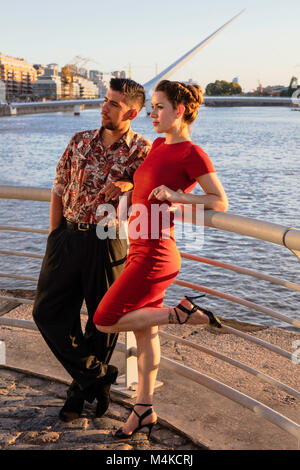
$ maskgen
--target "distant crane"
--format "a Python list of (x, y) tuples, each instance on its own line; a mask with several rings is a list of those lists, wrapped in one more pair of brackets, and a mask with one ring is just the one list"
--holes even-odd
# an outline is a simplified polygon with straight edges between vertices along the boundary
[[(63, 94), (64, 98), (73, 99), (75, 98), (74, 93), (74, 78), (77, 76), (82, 76), (80, 70), (86, 63), (91, 62), (97, 63), (93, 59), (82, 57), (77, 54), (71, 64), (66, 64), (61, 70), (62, 76)], [(81, 67), (79, 69), (79, 63)]]
[(90, 62), (98, 63), (91, 59), (82, 57), (80, 56), (75, 56), (74, 60), (71, 64), (67, 64), (63, 67), (62, 68), (62, 74), (64, 78), (65, 78), (67, 82), (72, 82), (75, 75), (81, 75), (80, 72), (78, 65), (80, 64), (81, 68), (87, 63)]

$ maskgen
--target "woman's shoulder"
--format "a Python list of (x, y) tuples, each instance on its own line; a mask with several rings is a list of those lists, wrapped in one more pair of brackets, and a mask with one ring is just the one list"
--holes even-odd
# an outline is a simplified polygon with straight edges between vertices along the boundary
[(191, 142), (191, 147), (190, 145), (189, 152), (192, 154), (197, 155), (201, 157), (208, 158), (208, 154), (204, 151), (202, 147), (198, 145), (193, 142)]
[(185, 152), (183, 152), (182, 157), (184, 162), (196, 161), (198, 160), (205, 161), (209, 161), (210, 159), (208, 155), (203, 149), (202, 147), (198, 145), (191, 141), (188, 141), (190, 145), (185, 148)]
[(205, 151), (200, 146), (195, 144), (192, 141), (188, 150), (183, 159), (184, 166), (187, 172), (192, 179), (196, 179), (198, 177), (207, 173), (215, 172), (214, 166), (211, 160)]

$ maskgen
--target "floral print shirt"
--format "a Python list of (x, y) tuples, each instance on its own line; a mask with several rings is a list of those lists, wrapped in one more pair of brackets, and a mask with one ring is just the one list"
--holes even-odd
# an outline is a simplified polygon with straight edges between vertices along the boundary
[[(101, 138), (102, 128), (79, 132), (72, 137), (56, 168), (56, 175), (52, 189), (57, 195), (62, 197), (63, 216), (72, 222), (83, 222), (93, 224), (97, 224), (96, 212), (99, 205), (105, 202), (104, 194), (100, 194), (100, 190), (111, 182), (124, 180), (133, 182), (133, 174), (145, 158), (151, 147), (151, 142), (147, 139), (129, 129), (119, 140), (108, 147), (103, 146)], [(118, 201), (105, 201), (117, 207)]]

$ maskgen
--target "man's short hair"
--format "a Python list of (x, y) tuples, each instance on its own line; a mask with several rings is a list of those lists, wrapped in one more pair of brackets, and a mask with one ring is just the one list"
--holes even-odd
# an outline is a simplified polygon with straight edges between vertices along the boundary
[(125, 101), (129, 106), (136, 105), (139, 111), (144, 106), (145, 100), (145, 92), (143, 86), (133, 80), (124, 78), (112, 78), (110, 81), (110, 88), (115, 91), (118, 91), (125, 95)]

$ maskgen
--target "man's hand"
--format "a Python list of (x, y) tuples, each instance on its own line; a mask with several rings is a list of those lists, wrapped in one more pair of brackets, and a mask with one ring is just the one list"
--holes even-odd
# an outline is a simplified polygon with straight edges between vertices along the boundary
[(133, 184), (131, 182), (127, 181), (116, 181), (110, 183), (103, 188), (101, 189), (100, 193), (105, 195), (105, 202), (109, 201), (110, 200), (118, 200), (121, 195), (125, 192), (129, 191), (133, 188)]

